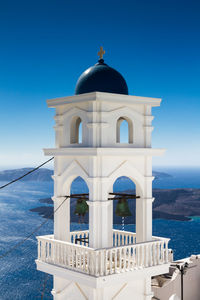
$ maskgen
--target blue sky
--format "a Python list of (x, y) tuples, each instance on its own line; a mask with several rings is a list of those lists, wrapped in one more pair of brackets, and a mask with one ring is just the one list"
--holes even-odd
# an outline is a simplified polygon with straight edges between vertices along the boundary
[(153, 110), (154, 116), (153, 147), (167, 148), (167, 154), (161, 158), (154, 159), (155, 166), (200, 166), (200, 24), (200, 1), (148, 1), (129, 1), (125, 0), (121, 1), (56, 0), (12, 1), (7, 0), (0, 3), (0, 92), (1, 110), (0, 114), (1, 132), (1, 169), (22, 166), (35, 166), (46, 159), (41, 148), (54, 147), (53, 110), (46, 107), (46, 99), (65, 96), (74, 94), (75, 84), (80, 74), (87, 68), (97, 62), (97, 53), (101, 45), (106, 49), (105, 61), (122, 73), (127, 82), (130, 94), (142, 96), (159, 97), (163, 99), (161, 107)]

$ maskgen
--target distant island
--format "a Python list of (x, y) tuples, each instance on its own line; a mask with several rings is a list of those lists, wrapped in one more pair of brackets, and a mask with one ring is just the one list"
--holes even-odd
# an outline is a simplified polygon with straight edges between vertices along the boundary
[[(187, 221), (191, 220), (191, 216), (200, 216), (200, 189), (189, 189), (183, 188), (185, 189), (153, 189), (153, 196), (155, 200), (153, 204), (153, 219), (169, 219)], [(52, 181), (53, 170), (45, 168), (41, 168), (30, 174), (21, 180), (28, 181), (44, 181), (48, 182)], [(23, 175), (34, 168), (22, 168), (20, 169), (16, 169), (10, 170), (0, 171), (0, 181), (8, 182), (17, 178)], [(52, 217), (53, 209), (53, 203), (51, 198), (40, 199), (40, 203), (45, 203), (45, 205), (37, 207), (31, 209), (32, 212), (35, 212), (46, 218)], [(133, 223), (133, 220), (135, 220), (135, 200), (129, 200), (129, 206), (131, 210), (132, 216), (125, 218), (125, 223)], [(71, 222), (78, 222), (78, 216), (74, 214), (76, 202), (76, 199), (71, 200)], [(155, 178), (155, 180), (160, 179), (164, 179), (168, 177), (173, 177), (168, 173), (153, 171), (153, 175)], [(121, 224), (121, 217), (119, 217), (114, 214), (114, 224)], [(88, 220), (88, 214), (87, 213), (84, 220), (87, 224)], [(116, 209), (117, 201), (114, 201), (114, 212)], [(121, 181), (126, 180), (122, 176)], [(127, 190), (126, 192), (131, 192)]]
[[(155, 200), (153, 204), (153, 219), (166, 219), (184, 221), (190, 221), (192, 216), (200, 216), (200, 189), (153, 189), (153, 197), (155, 197)], [(31, 209), (32, 212), (36, 212), (45, 218), (53, 218), (53, 202), (50, 197), (44, 199), (40, 199), (40, 203), (50, 204), (50, 206), (41, 206)], [(125, 217), (125, 224), (130, 224), (134, 222), (135, 218), (135, 200), (130, 200), (128, 201), (132, 216), (130, 217)], [(71, 222), (78, 222), (78, 216), (74, 214), (76, 203), (76, 199), (72, 199), (70, 208), (71, 212)], [(114, 224), (121, 224), (122, 219), (114, 214), (113, 219)], [(84, 218), (84, 222), (88, 224), (88, 212)], [(114, 205), (114, 212), (116, 209), (117, 201), (113, 201)]]
[[(52, 181), (53, 170), (52, 170), (45, 168), (41, 168), (37, 170), (21, 179), (23, 181)], [(17, 178), (22, 176), (30, 171), (34, 169), (35, 168), (21, 168), (19, 169), (12, 169), (8, 170), (0, 171), (0, 181), (11, 181)]]
[[(21, 179), (23, 181), (52, 181), (52, 176), (54, 172), (53, 170), (45, 168), (41, 168), (37, 170)], [(0, 171), (0, 181), (10, 181), (15, 179), (19, 177), (32, 170), (34, 169), (32, 168), (21, 168), (19, 169), (12, 169), (8, 170)], [(153, 175), (155, 178), (155, 180), (158, 179), (170, 177), (172, 176), (168, 174), (163, 172), (153, 171)]]

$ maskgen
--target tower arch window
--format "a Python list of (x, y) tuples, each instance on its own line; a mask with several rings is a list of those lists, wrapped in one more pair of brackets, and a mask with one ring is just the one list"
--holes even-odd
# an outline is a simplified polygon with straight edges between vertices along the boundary
[(78, 144), (82, 143), (82, 121), (80, 117), (76, 116), (72, 118), (70, 129), (70, 143), (73, 144)]
[(133, 124), (131, 120), (129, 118), (125, 117), (121, 117), (117, 120), (116, 131), (116, 142), (119, 143), (133, 143)]

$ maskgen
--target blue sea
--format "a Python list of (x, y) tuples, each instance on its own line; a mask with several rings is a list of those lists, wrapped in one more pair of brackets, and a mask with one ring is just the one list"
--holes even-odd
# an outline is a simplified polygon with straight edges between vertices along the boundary
[[(36, 270), (35, 260), (37, 257), (37, 244), (35, 236), (49, 234), (53, 233), (53, 223), (50, 219), (36, 234), (19, 247), (4, 258), (0, 259), (0, 300), (14, 300), (23, 299), (27, 300), (40, 299), (42, 294), (44, 295), (43, 299), (51, 299), (52, 277)], [(44, 219), (36, 213), (28, 211), (29, 209), (43, 205), (39, 201), (39, 199), (51, 197), (53, 193), (53, 182), (27, 182), (20, 181), (5, 188), (0, 191), (0, 255), (4, 253), (18, 242), (28, 235), (36, 227), (42, 223)], [(156, 235), (171, 238), (170, 245), (174, 252), (175, 259), (178, 259), (200, 253), (200, 217), (194, 217), (192, 221), (186, 222), (181, 221), (163, 220), (153, 220), (153, 234)], [(156, 171), (168, 173), (173, 176), (155, 180), (153, 184), (154, 188), (200, 188), (200, 169), (161, 169)], [(87, 228), (87, 224), (77, 224), (73, 223), (70, 230), (83, 229)], [(135, 231), (135, 225), (125, 225), (125, 230)], [(80, 187), (78, 184), (73, 186), (73, 191), (79, 191)], [(130, 188), (125, 181), (123, 188), (125, 190)], [(121, 229), (121, 224), (114, 227)], [(1, 186), (5, 182), (0, 182)]]

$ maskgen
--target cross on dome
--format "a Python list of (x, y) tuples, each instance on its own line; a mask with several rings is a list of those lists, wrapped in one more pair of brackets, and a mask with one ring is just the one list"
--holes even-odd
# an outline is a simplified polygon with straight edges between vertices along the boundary
[(98, 53), (98, 57), (99, 55), (100, 59), (103, 59), (103, 55), (105, 54), (105, 49), (104, 51), (102, 46), (101, 45), (100, 50)]

